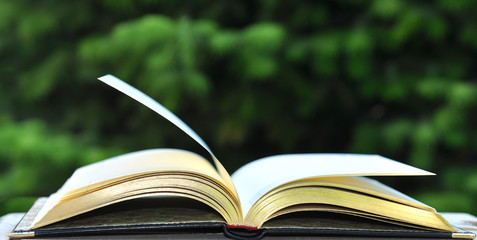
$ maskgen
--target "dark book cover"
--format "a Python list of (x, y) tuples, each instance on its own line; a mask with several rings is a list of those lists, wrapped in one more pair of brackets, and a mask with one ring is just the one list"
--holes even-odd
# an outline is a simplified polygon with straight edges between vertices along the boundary
[(45, 202), (47, 198), (39, 198), (9, 236), (12, 238), (56, 237), (73, 236), (89, 236), (137, 234), (206, 233), (222, 233), (228, 237), (238, 239), (259, 239), (265, 236), (337, 236), (360, 237), (421, 238), (472, 238), (475, 234), (463, 231), (458, 233), (439, 232), (423, 230), (341, 214), (313, 212), (294, 213), (275, 218), (267, 222), (259, 230), (251, 230), (244, 228), (228, 227), (226, 223), (221, 216), (209, 207), (196, 201), (184, 198), (172, 198), (168, 197), (156, 198), (143, 198), (119, 203), (90, 212), (56, 223), (33, 230), (29, 229), (31, 224)]

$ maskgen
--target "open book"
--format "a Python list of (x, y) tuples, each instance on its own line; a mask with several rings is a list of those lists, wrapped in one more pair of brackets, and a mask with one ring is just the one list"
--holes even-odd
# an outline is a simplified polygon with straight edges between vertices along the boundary
[[(389, 232), (426, 233), (440, 233), (447, 237), (473, 237), (472, 235), (460, 233), (435, 210), (395, 190), (365, 176), (433, 175), (428, 172), (376, 155), (350, 154), (294, 154), (273, 156), (253, 161), (240, 168), (231, 177), (204, 141), (182, 121), (164, 107), (140, 91), (111, 75), (107, 75), (98, 79), (136, 100), (167, 119), (192, 138), (210, 153), (212, 162), (197, 154), (188, 151), (175, 149), (153, 149), (125, 154), (79, 168), (58, 191), (42, 201), (20, 226), (9, 236), (14, 237), (28, 237), (72, 233), (102, 231), (125, 229), (178, 229), (185, 226), (206, 227), (222, 225), (227, 229), (242, 229), (259, 232), (264, 229), (288, 232), (305, 229), (317, 233), (340, 229), (336, 223), (326, 227), (322, 224), (287, 222), (286, 216), (301, 217), (293, 213), (309, 213), (305, 217), (324, 216), (317, 213), (330, 213), (334, 216), (348, 216), (352, 218), (367, 219), (378, 225), (381, 221), (385, 227), (367, 227), (368, 232), (384, 233)], [(99, 225), (83, 220), (89, 214), (106, 209), (115, 212), (131, 208), (120, 204), (136, 201), (138, 207), (153, 205), (161, 212), (148, 220), (138, 220), (136, 215), (133, 222), (122, 216), (108, 217), (108, 221), (115, 220), (108, 225), (103, 222)], [(169, 206), (176, 206), (185, 199), (206, 206), (209, 210), (193, 207), (194, 203), (185, 201), (180, 207), (186, 211), (164, 211)], [(137, 214), (141, 210), (132, 208), (130, 214)], [(355, 227), (347, 233), (359, 233)], [(70, 224), (80, 221), (80, 227)], [(153, 210), (148, 210), (144, 214), (149, 216)], [(122, 206), (115, 210), (111, 210), (113, 206)], [(137, 203), (140, 199), (150, 201)]]

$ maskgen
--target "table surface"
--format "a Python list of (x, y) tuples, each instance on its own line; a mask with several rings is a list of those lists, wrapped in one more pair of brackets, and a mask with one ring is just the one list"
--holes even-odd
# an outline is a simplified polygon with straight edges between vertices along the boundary
[[(124, 235), (102, 236), (101, 237), (95, 236), (69, 237), (65, 237), (60, 239), (156, 239), (158, 238), (165, 239), (189, 239), (187, 240), (196, 239), (228, 239), (221, 233), (206, 233), (194, 234), (189, 233), (185, 234), (159, 234), (137, 235)], [(464, 213), (441, 213), (450, 223), (463, 229), (477, 234), (477, 217)], [(11, 213), (0, 217), (0, 240), (8, 239), (8, 235), (22, 218), (25, 213)], [(370, 240), (370, 238), (362, 237), (357, 238), (343, 237), (302, 237), (282, 236), (284, 237), (275, 236), (273, 237), (266, 237), (266, 239), (309, 239), (332, 240), (357, 239), (366, 240)], [(372, 239), (391, 240), (390, 238), (374, 238)], [(395, 239), (403, 240), (403, 238), (397, 238)], [(60, 238), (54, 238), (59, 240)]]

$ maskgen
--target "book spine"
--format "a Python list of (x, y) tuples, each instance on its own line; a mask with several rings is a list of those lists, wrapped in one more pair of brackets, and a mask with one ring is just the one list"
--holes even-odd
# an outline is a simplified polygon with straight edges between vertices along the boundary
[(252, 227), (244, 225), (227, 225), (229, 224), (225, 225), (224, 226), (223, 232), (225, 236), (232, 239), (241, 240), (257, 240), (261, 239), (265, 236), (266, 232), (264, 230), (260, 230), (259, 231), (257, 227)]
[(229, 229), (244, 229), (252, 231), (257, 230), (259, 229), (257, 227), (253, 227), (245, 225), (232, 225), (228, 224), (225, 226)]

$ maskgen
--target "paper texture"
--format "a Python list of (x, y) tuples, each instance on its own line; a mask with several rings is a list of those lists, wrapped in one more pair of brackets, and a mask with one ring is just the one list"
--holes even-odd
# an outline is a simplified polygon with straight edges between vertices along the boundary
[(232, 176), (241, 201), (243, 214), (246, 215), (253, 203), (264, 194), (270, 190), (284, 183), (300, 179), (312, 177), (335, 176), (375, 176), (398, 175), (434, 175), (432, 173), (401, 163), (376, 155), (354, 154), (288, 154), (263, 158), (252, 162), (238, 169)]

